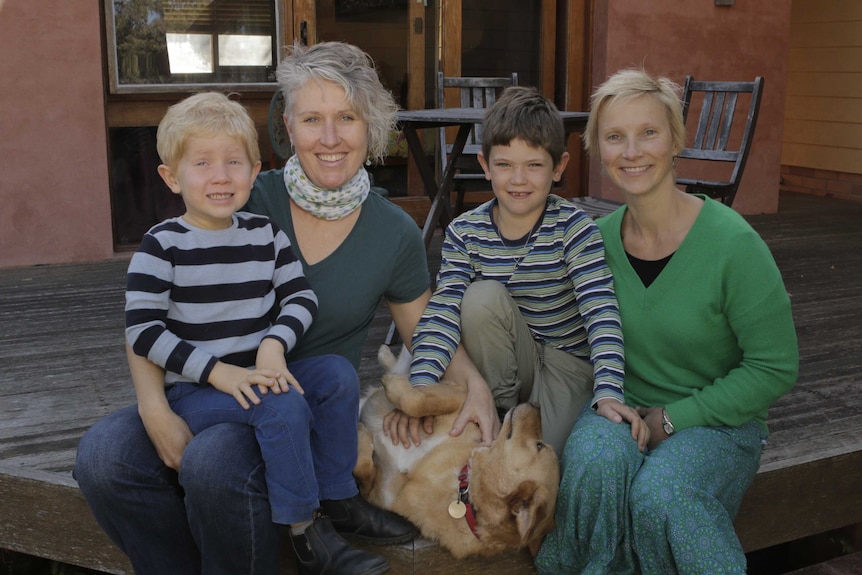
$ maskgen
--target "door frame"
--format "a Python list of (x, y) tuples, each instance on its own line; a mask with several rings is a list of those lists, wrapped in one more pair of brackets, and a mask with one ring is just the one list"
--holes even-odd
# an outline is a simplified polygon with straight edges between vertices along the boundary
[[(421, 0), (408, 2), (408, 47), (407, 70), (408, 77), (407, 88), (407, 107), (413, 109), (424, 108), (425, 99), (425, 40), (426, 32), (425, 3)], [(281, 0), (285, 19), (285, 45), (292, 45), (296, 39), (302, 39), (308, 44), (318, 43), (319, 30), (326, 28), (326, 22), (318, 22), (318, 16), (334, 18), (334, 0)]]

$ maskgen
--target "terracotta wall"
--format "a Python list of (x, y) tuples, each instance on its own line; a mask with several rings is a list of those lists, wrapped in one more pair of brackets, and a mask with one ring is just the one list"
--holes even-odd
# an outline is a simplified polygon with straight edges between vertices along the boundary
[(28, 0), (4, 3), (0, 14), (0, 124), (0, 267), (106, 259), (113, 255), (102, 83), (102, 59), (99, 3), (92, 0)]
[[(732, 6), (715, 6), (712, 0), (687, 1), (671, 0), (594, 0), (592, 86), (597, 86), (612, 73), (622, 68), (641, 67), (654, 74), (666, 76), (681, 84), (688, 73), (702, 80), (753, 80), (758, 74), (766, 79), (755, 138), (734, 208), (745, 214), (777, 212), (790, 28), (791, 0), (736, 0)], [(590, 195), (620, 199), (620, 194), (601, 177), (597, 160), (592, 159), (590, 173)]]

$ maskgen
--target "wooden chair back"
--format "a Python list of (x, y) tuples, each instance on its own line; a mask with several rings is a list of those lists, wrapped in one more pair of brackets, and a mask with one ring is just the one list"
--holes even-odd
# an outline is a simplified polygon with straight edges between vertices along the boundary
[[(486, 109), (495, 102), (497, 97), (507, 86), (518, 86), (518, 73), (513, 73), (507, 77), (445, 77), (442, 72), (438, 72), (437, 90), (438, 104), (439, 108), (454, 107), (446, 105), (445, 94), (447, 88), (457, 88), (459, 92), (459, 101), (456, 107)], [(454, 176), (456, 196), (455, 215), (463, 211), (465, 188), (464, 181), (475, 180), (484, 180), (484, 175), (475, 156), (481, 151), (482, 139), (482, 125), (475, 125), (471, 131), (461, 157), (456, 164), (457, 171)], [(443, 127), (439, 131), (439, 142), (441, 173), (445, 173), (448, 166), (452, 145), (447, 142), (447, 130)]]
[(288, 133), (283, 120), (283, 115), (285, 104), (285, 99), (282, 91), (279, 87), (272, 97), (270, 104), (268, 116), (268, 128), (272, 149), (280, 163), (279, 167), (283, 167), (288, 158), (292, 155), (292, 150)]
[[(730, 175), (726, 178), (699, 178), (677, 177), (675, 181), (690, 193), (701, 193), (721, 201), (730, 207), (734, 201), (750, 150), (759, 110), (764, 80), (759, 76), (750, 82), (696, 81), (692, 76), (686, 76), (683, 94), (683, 118), (688, 126), (688, 114), (693, 102), (701, 106), (692, 143), (678, 154), (678, 158), (714, 162), (723, 162), (731, 164)], [(738, 109), (737, 104), (740, 94), (750, 94), (748, 108)]]

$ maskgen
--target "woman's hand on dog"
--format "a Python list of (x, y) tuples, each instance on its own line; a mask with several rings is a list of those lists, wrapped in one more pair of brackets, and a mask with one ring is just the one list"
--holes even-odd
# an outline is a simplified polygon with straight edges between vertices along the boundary
[(639, 450), (643, 452), (649, 443), (651, 433), (648, 425), (641, 416), (638, 411), (614, 399), (606, 398), (599, 401), (596, 407), (596, 412), (614, 423), (620, 423), (624, 421), (630, 422), (632, 438), (637, 441)]
[(421, 444), (420, 428), (428, 435), (433, 434), (433, 416), (428, 416), (419, 418), (411, 417), (399, 410), (395, 409), (383, 417), (383, 431), (385, 435), (391, 438), (393, 445), (400, 443), (407, 449), (411, 448), (411, 443), (417, 446)]

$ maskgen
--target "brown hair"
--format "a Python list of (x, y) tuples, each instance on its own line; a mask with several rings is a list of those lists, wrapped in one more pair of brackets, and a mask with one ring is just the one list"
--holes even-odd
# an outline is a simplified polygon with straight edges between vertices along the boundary
[(546, 150), (551, 156), (554, 166), (558, 165), (565, 150), (565, 131), (562, 119), (556, 106), (549, 100), (540, 94), (535, 87), (513, 86), (505, 89), (495, 103), (486, 111), (483, 122), (482, 143), (482, 150), (485, 157), (489, 159), (492, 146), (509, 146), (514, 139), (520, 139), (532, 146)]

